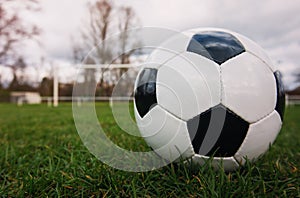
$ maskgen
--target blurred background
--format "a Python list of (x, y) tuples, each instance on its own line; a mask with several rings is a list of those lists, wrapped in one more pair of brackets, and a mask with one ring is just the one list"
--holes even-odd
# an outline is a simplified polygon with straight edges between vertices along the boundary
[[(166, 0), (162, 1), (156, 0), (122, 0), (116, 1), (100, 0), (0, 0), (0, 101), (5, 102), (11, 101), (18, 103), (27, 102), (38, 103), (42, 101), (52, 101), (56, 89), (60, 100), (70, 100), (79, 65), (84, 60), (85, 65), (106, 64), (118, 52), (124, 52), (122, 56), (115, 58), (113, 63), (120, 66), (108, 72), (104, 69), (88, 69), (82, 74), (83, 82), (97, 81), (96, 97), (110, 97), (114, 86), (118, 79), (129, 69), (120, 65), (136, 64), (142, 61), (148, 52), (136, 50), (125, 53), (125, 49), (137, 46), (141, 39), (132, 34), (121, 34), (117, 42), (96, 47), (96, 56), (86, 57), (89, 51), (100, 42), (105, 40), (112, 35), (137, 27), (150, 26), (168, 28), (178, 31), (183, 31), (187, 29), (202, 27), (213, 27), (226, 28), (240, 33), (252, 39), (264, 48), (275, 64), (277, 69), (282, 72), (285, 87), (290, 95), (300, 95), (300, 19), (299, 15), (300, 1), (282, 1), (274, 0), (258, 1), (248, 0), (244, 1), (196, 0), (181, 1), (177, 0)], [(129, 87), (124, 96), (130, 96), (132, 87)], [(57, 89), (54, 82), (57, 81)]]

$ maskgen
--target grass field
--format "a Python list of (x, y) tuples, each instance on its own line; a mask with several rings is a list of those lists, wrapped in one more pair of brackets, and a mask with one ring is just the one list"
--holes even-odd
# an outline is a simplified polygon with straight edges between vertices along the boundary
[[(254, 164), (248, 164), (243, 168), (231, 173), (226, 173), (222, 170), (214, 171), (208, 166), (191, 169), (187, 166), (182, 165), (170, 165), (155, 171), (143, 173), (136, 173), (126, 172), (114, 169), (102, 163), (89, 153), (82, 143), (76, 131), (72, 115), (71, 104), (63, 104), (56, 108), (49, 108), (45, 105), (27, 106), (18, 107), (10, 104), (0, 104), (0, 195), (4, 197), (114, 197), (236, 197), (300, 197), (300, 106), (287, 107), (284, 126), (274, 145), (269, 152)], [(139, 138), (132, 139), (126, 135), (120, 134), (120, 130), (115, 124), (107, 103), (97, 104), (97, 109), (101, 109), (101, 120), (112, 139), (119, 142), (119, 146), (128, 147), (134, 150), (147, 150), (145, 143)]]

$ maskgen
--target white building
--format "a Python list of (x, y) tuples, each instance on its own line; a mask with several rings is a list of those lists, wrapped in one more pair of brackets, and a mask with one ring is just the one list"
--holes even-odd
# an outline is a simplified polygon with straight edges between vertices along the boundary
[(42, 101), (42, 99), (39, 93), (37, 92), (11, 92), (10, 97), (11, 102), (16, 104), (21, 105), (25, 103), (26, 104), (40, 104)]

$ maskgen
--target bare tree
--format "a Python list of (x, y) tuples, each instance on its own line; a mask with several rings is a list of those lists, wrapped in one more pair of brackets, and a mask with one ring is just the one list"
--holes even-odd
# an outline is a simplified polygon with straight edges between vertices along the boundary
[(21, 90), (26, 86), (27, 87), (34, 87), (30, 82), (30, 77), (25, 74), (25, 70), (27, 66), (27, 63), (25, 62), (23, 57), (19, 57), (13, 64), (7, 65), (6, 66), (10, 67), (13, 77), (12, 81), (10, 82), (7, 88), (11, 91), (23, 91), (25, 90)]
[[(138, 23), (136, 15), (134, 11), (131, 7), (121, 7), (120, 10), (119, 22), (120, 40), (120, 48), (121, 52), (120, 61), (121, 64), (129, 64), (130, 62), (130, 57), (134, 52), (134, 50), (128, 51), (126, 51), (128, 46), (133, 47), (138, 42), (133, 42), (137, 38), (130, 38), (134, 36), (132, 35), (131, 34), (130, 29), (136, 25)], [(119, 71), (118, 77), (120, 78), (128, 69), (122, 68)]]
[[(24, 24), (23, 20), (20, 17), (17, 12), (12, 12), (14, 11), (9, 10), (7, 5), (11, 3), (17, 3), (19, 0), (0, 0), (0, 19), (1, 17), (0, 26), (0, 63), (4, 65), (12, 59), (15, 60), (17, 52), (15, 49), (16, 45), (21, 43), (25, 39), (31, 39), (35, 36), (39, 34), (39, 29), (34, 25)], [(33, 0), (22, 0), (21, 4), (27, 9), (31, 9), (32, 4), (36, 4), (37, 2)]]
[[(135, 25), (136, 20), (136, 16), (132, 8), (128, 7), (116, 7), (111, 1), (107, 0), (97, 0), (96, 2), (88, 4), (89, 13), (90, 13), (89, 19), (84, 29), (82, 34), (82, 38), (83, 44), (74, 43), (73, 48), (74, 59), (81, 62), (90, 49), (94, 49), (95, 53), (85, 59), (86, 64), (93, 62), (99, 64), (110, 64), (113, 58), (116, 51), (121, 52), (121, 56), (113, 60), (122, 64), (130, 63), (130, 59), (129, 58), (132, 52), (126, 52), (126, 47), (131, 44), (130, 41), (130, 36), (128, 30)], [(105, 94), (107, 95), (109, 91), (107, 91), (109, 88), (111, 90), (108, 80), (104, 79), (109, 68), (100, 68), (100, 77), (98, 85), (106, 90), (104, 90)], [(109, 43), (106, 41), (109, 34), (117, 31), (121, 31), (120, 37), (118, 43)], [(90, 75), (95, 74), (96, 70), (88, 68), (84, 72)], [(127, 70), (121, 70), (123, 71), (114, 72), (118, 77)], [(118, 24), (117, 26), (114, 26), (114, 22)], [(84, 74), (85, 77), (87, 74)]]
[[(106, 42), (106, 40), (110, 26), (113, 5), (112, 5), (111, 1), (105, 0), (99, 0), (94, 3), (88, 3), (88, 9), (90, 14), (89, 19), (87, 25), (82, 33), (83, 40), (84, 46), (78, 46), (80, 45), (75, 46), (74, 51), (74, 56), (77, 56), (77, 60), (81, 59), (82, 60), (89, 50), (95, 47), (95, 54), (92, 56), (86, 58), (85, 63), (88, 64), (93, 64), (98, 63), (102, 64), (107, 63), (107, 61), (111, 59), (112, 53), (110, 47)], [(85, 68), (84, 73), (85, 79), (95, 79), (96, 69), (90, 68)], [(106, 69), (101, 68), (100, 75), (100, 86), (102, 86), (104, 82), (104, 74)], [(89, 81), (89, 83), (95, 83), (90, 81)], [(101, 41), (101, 45), (97, 45), (100, 43)]]
[(12, 4), (18, 7), (22, 7), (22, 9), (31, 10), (36, 10), (37, 5), (37, 1), (33, 0), (0, 0), (0, 61), (0, 65), (6, 66), (11, 68), (14, 76), (14, 80), (17, 80), (16, 72), (19, 68), (23, 69), (26, 65), (25, 61), (20, 53), (20, 50), (17, 50), (25, 39), (32, 39), (40, 33), (39, 29), (34, 25), (25, 24), (23, 20), (19, 14), (17, 10), (12, 9)]
[[(86, 27), (86, 31), (83, 31), (83, 38), (87, 49), (91, 49), (96, 46), (96, 58), (97, 60), (94, 60), (103, 64), (110, 60), (112, 56), (112, 53), (109, 44), (106, 43), (106, 40), (111, 23), (112, 19), (112, 10), (113, 6), (111, 2), (112, 1), (104, 0), (99, 0), (92, 4), (88, 4), (89, 14), (90, 12), (90, 17), (88, 22), (88, 26)], [(100, 43), (101, 41), (101, 45), (97, 45)]]
[(136, 16), (134, 10), (130, 7), (121, 7), (120, 10), (119, 24), (120, 38), (120, 43), (121, 55), (120, 60), (121, 58), (121, 64), (127, 64), (130, 62), (129, 57), (133, 51), (127, 52), (126, 53), (126, 48), (128, 45), (130, 41), (130, 36), (129, 29), (133, 27), (136, 24), (134, 24), (136, 21)]

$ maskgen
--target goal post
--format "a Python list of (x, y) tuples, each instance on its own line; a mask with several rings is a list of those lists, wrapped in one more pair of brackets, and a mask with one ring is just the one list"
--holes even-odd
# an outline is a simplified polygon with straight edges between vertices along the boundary
[[(141, 64), (90, 64), (86, 65), (75, 65), (75, 68), (78, 69), (128, 69), (139, 68), (137, 67)], [(53, 98), (52, 103), (53, 107), (57, 107), (59, 104), (59, 100), (63, 100), (69, 97), (60, 97), (59, 94), (59, 85), (58, 68), (54, 69), (56, 70), (53, 75)], [(110, 107), (114, 106), (113, 105), (114, 99), (113, 97), (107, 97)], [(100, 101), (107, 100), (107, 99), (103, 99), (103, 97), (97, 97), (96, 96), (95, 101)], [(77, 104), (80, 105), (81, 105), (82, 102), (81, 99), (77, 99)], [(118, 98), (119, 101), (120, 99), (120, 97), (116, 97)], [(122, 101), (122, 96), (121, 99)]]
[(59, 90), (59, 85), (57, 73), (55, 71), (54, 75), (53, 84), (53, 106), (56, 107), (58, 106), (59, 92), (58, 94)]

